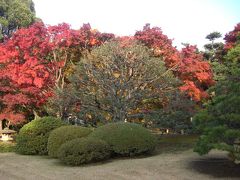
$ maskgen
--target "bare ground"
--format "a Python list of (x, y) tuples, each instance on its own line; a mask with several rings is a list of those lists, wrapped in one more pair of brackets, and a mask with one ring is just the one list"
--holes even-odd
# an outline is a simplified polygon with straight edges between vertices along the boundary
[(57, 159), (49, 159), (48, 157), (34, 156), (28, 156), (18, 155), (14, 153), (0, 153), (0, 180), (56, 180), (75, 180), (79, 179), (84, 180), (188, 180), (229, 179), (240, 179), (240, 166), (235, 165), (228, 160), (225, 152), (213, 151), (209, 155), (201, 157), (189, 150), (182, 152), (173, 154), (171, 153), (159, 154), (151, 157), (134, 159), (116, 159), (102, 163), (97, 163), (79, 167), (69, 167), (62, 165)]

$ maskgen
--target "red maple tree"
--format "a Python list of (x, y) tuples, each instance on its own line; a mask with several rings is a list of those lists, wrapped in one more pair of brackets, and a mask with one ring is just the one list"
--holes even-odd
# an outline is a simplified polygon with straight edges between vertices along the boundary
[(182, 80), (184, 84), (180, 88), (180, 90), (186, 91), (192, 99), (196, 101), (200, 101), (207, 96), (206, 89), (214, 83), (211, 68), (208, 62), (204, 61), (202, 56), (197, 50), (195, 46), (187, 46), (180, 51), (179, 51), (174, 47), (172, 46), (172, 42), (167, 36), (163, 34), (160, 28), (156, 27), (151, 28), (148, 23), (141, 31), (137, 31), (135, 35), (134, 34), (135, 39), (139, 41), (145, 45), (152, 50), (154, 56), (161, 56), (163, 59), (167, 68), (172, 70), (177, 77)]
[(47, 30), (43, 23), (37, 23), (36, 24), (27, 29), (21, 29), (16, 32), (11, 38), (4, 43), (0, 45), (0, 62), (1, 66), (0, 77), (1, 106), (0, 120), (6, 119), (13, 124), (19, 123), (25, 118), (23, 114), (42, 104), (46, 99), (49, 95), (46, 84), (51, 84), (52, 80), (48, 68), (45, 64), (49, 62), (45, 58), (52, 49), (48, 42), (50, 37), (47, 36)]
[(9, 39), (0, 45), (0, 120), (6, 119), (12, 124), (16, 124), (24, 121), (26, 115), (38, 109), (46, 102), (49, 97), (53, 95), (52, 87), (59, 85), (62, 85), (65, 80), (64, 68), (66, 68), (66, 64), (80, 59), (81, 52), (85, 50), (89, 50), (95, 46), (102, 44), (105, 41), (115, 37), (113, 35), (92, 30), (89, 24), (84, 24), (80, 30), (72, 30), (69, 25), (64, 23), (56, 26), (45, 26), (42, 22), (38, 22), (28, 28), (20, 29)]
[(203, 55), (197, 52), (197, 50), (196, 46), (192, 46), (188, 45), (180, 51), (180, 63), (178, 68), (176, 72), (177, 76), (185, 83), (180, 87), (180, 90), (186, 91), (195, 101), (199, 101), (203, 99), (208, 97), (208, 95), (206, 91), (208, 88), (214, 84), (213, 75), (210, 64), (207, 62), (203, 60)]
[(236, 46), (238, 40), (239, 42), (240, 40), (240, 23), (238, 23), (235, 27), (233, 31), (230, 31), (230, 32), (226, 34), (224, 39), (226, 42), (224, 46), (224, 49), (227, 50), (228, 50)]
[(112, 34), (108, 33), (101, 33), (98, 31), (91, 28), (90, 24), (85, 24), (78, 30), (72, 30), (68, 24), (64, 23), (57, 26), (48, 26), (48, 30), (51, 37), (51, 43), (53, 48), (50, 60), (56, 65), (53, 66), (53, 70), (52, 74), (55, 74), (55, 86), (59, 88), (63, 88), (66, 78), (67, 70), (69, 70), (69, 65), (73, 64), (79, 61), (80, 59), (86, 51), (88, 52), (95, 47), (100, 45), (105, 42), (116, 37)]

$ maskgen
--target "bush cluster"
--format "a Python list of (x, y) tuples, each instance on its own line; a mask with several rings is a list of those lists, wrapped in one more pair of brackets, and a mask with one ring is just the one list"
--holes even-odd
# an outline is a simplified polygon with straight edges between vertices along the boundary
[(65, 164), (74, 166), (94, 162), (101, 161), (107, 159), (112, 155), (125, 156), (133, 156), (153, 152), (157, 142), (155, 136), (150, 133), (147, 129), (137, 124), (131, 123), (114, 123), (101, 126), (93, 131), (90, 129), (85, 127), (68, 125), (64, 124), (61, 120), (53, 117), (44, 117), (39, 119), (34, 120), (23, 126), (16, 139), (16, 145), (15, 149), (17, 153), (31, 155), (45, 155), (47, 154), (52, 157), (57, 158), (57, 157)]
[(78, 138), (67, 142), (61, 146), (58, 152), (58, 156), (60, 160), (64, 163), (68, 165), (72, 165), (74, 166), (88, 163), (93, 162), (101, 161), (109, 158), (110, 156), (111, 150), (110, 152), (110, 147), (106, 142), (99, 139), (93, 138)]
[(50, 134), (48, 139), (48, 143), (47, 147), (48, 151), (48, 155), (52, 157), (57, 158), (58, 156), (58, 150), (62, 144), (66, 143), (65, 142), (73, 140), (73, 139), (85, 137), (93, 131), (89, 128), (78, 126), (74, 126), (70, 125), (68, 126), (63, 126), (53, 130)]
[(50, 131), (54, 129), (64, 125), (64, 124), (60, 119), (52, 117), (44, 117), (32, 121), (23, 126), (20, 131), (16, 139), (16, 152), (20, 154), (29, 155), (46, 155), (47, 153), (47, 144)]
[(91, 137), (100, 139), (106, 141), (110, 146), (113, 152), (118, 155), (125, 156), (134, 156), (146, 153), (148, 153), (152, 152), (155, 148), (157, 142), (155, 136), (150, 133), (147, 129), (137, 124), (131, 123), (125, 123), (122, 122), (118, 123), (113, 123), (102, 126), (96, 129), (90, 136)]

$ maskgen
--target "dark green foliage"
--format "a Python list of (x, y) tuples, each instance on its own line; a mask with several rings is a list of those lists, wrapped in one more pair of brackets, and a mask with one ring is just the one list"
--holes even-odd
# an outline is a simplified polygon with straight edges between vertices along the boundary
[(221, 33), (217, 32), (213, 32), (209, 34), (205, 37), (211, 42), (209, 43), (204, 45), (205, 50), (204, 55), (205, 59), (212, 61), (219, 61), (222, 57), (223, 50), (224, 44), (221, 42), (215, 42), (215, 40), (220, 38), (222, 37)]
[(48, 148), (48, 155), (52, 157), (57, 158), (58, 154), (58, 150), (62, 144), (66, 143), (65, 142), (73, 140), (73, 139), (85, 137), (93, 131), (89, 128), (78, 126), (62, 126), (52, 131), (49, 136), (48, 141), (47, 150)]
[(167, 111), (159, 110), (158, 113), (152, 116), (151, 115), (150, 121), (154, 123), (153, 127), (161, 128), (170, 129), (174, 132), (180, 133), (182, 129), (186, 133), (191, 133), (192, 131), (191, 115), (190, 117), (189, 114), (183, 111)]
[(32, 155), (46, 155), (47, 153), (47, 144), (49, 135), (52, 130), (59, 127), (64, 125), (64, 124), (60, 119), (52, 117), (44, 117), (32, 121), (22, 127), (16, 139), (17, 144), (16, 147), (16, 152), (21, 154)]
[(205, 109), (196, 115), (194, 119), (194, 123), (199, 131), (202, 131), (203, 133), (196, 145), (194, 150), (200, 154), (204, 154), (208, 153), (212, 149), (219, 149), (228, 151), (235, 160), (239, 160), (240, 154), (239, 148), (240, 146), (239, 142), (240, 138), (240, 77), (240, 62), (236, 59), (240, 57), (240, 50), (239, 52), (236, 47), (231, 49), (225, 57), (226, 63), (228, 66), (228, 70), (225, 75), (225, 78), (217, 83), (217, 84), (212, 90), (215, 95), (210, 103), (206, 107)]
[(163, 135), (157, 136), (158, 140), (158, 144), (155, 151), (157, 154), (162, 153), (177, 153), (183, 151), (189, 150), (193, 148), (195, 144), (198, 139), (199, 136), (197, 135), (192, 135), (194, 134), (188, 135), (182, 135), (176, 134), (178, 135)]
[(215, 32), (217, 31), (213, 32), (207, 35), (206, 38), (207, 39), (210, 41), (214, 41), (214, 40), (222, 37), (221, 33), (219, 32)]
[(79, 104), (79, 99), (76, 98), (73, 94), (75, 91), (72, 89), (71, 84), (67, 84), (63, 87), (65, 88), (54, 88), (54, 97), (52, 97), (48, 99), (48, 103), (45, 106), (45, 108), (48, 114), (53, 115), (59, 114), (61, 118), (62, 119), (66, 121), (66, 118), (67, 120), (69, 114), (72, 114), (75, 110), (76, 112), (76, 106), (78, 102)]
[(240, 63), (240, 42), (239, 44), (234, 47), (235, 48), (230, 49), (225, 57), (225, 61), (228, 62), (236, 63)]
[(35, 13), (34, 4), (32, 0), (0, 0), (0, 38), (1, 40), (4, 36), (8, 36), (10, 35), (19, 28), (24, 27), (26, 27), (33, 23), (35, 19)]
[(9, 152), (14, 152), (15, 150), (15, 145), (17, 144), (10, 142), (0, 142), (0, 153)]
[(200, 138), (196, 146), (195, 151), (201, 154), (207, 154), (210, 150), (215, 148), (230, 151), (231, 153), (235, 153), (233, 148), (234, 142), (240, 138), (240, 108), (239, 110), (240, 104), (240, 83), (236, 83), (238, 84), (228, 82), (226, 85), (221, 84), (221, 89), (222, 93), (217, 95), (213, 100), (207, 107), (207, 109), (201, 112), (194, 118), (194, 122), (197, 126), (198, 130), (203, 130), (204, 132)]
[(163, 108), (158, 108), (158, 107), (153, 110), (153, 113), (149, 113), (145, 115), (144, 120), (148, 122), (151, 122), (153, 127), (163, 128), (167, 128), (172, 130), (175, 132), (181, 132), (183, 129), (185, 133), (189, 133), (192, 132), (192, 125), (191, 118), (195, 113), (196, 102), (192, 101), (187, 97), (183, 94), (179, 93), (175, 93), (170, 97), (168, 105)]
[(58, 152), (58, 156), (61, 161), (66, 164), (75, 166), (88, 163), (93, 162), (101, 161), (109, 158), (110, 156), (111, 151), (110, 150), (110, 146), (104, 141), (99, 139), (93, 138), (78, 138), (80, 139), (76, 139), (67, 142), (61, 146)]
[(90, 136), (91, 137), (98, 138), (103, 140), (107, 142), (111, 147), (114, 153), (124, 156), (133, 156), (151, 152), (153, 151), (155, 147), (157, 142), (155, 137), (145, 128), (137, 124), (131, 123), (125, 123), (122, 122), (118, 123), (113, 123), (102, 126), (96, 129)]
[(226, 79), (226, 75), (227, 75), (229, 71), (229, 67), (226, 64), (217, 62), (218, 61), (213, 61), (215, 62), (211, 62), (212, 70), (213, 68), (214, 80), (217, 81), (221, 81)]

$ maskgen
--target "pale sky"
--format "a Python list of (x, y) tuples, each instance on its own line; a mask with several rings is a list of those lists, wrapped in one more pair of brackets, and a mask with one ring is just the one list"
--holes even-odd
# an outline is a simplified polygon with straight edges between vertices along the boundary
[(207, 42), (205, 39), (206, 35), (214, 31), (219, 31), (224, 35), (233, 29), (236, 24), (240, 22), (240, 0), (33, 0), (35, 4), (36, 13), (38, 17), (42, 19), (46, 24), (53, 25), (64, 22), (69, 23), (74, 29), (78, 29), (84, 23), (90, 23), (93, 29), (97, 29), (102, 32), (106, 32), (113, 33), (117, 35), (133, 35), (137, 30), (141, 30), (146, 23), (150, 23), (152, 27), (155, 26), (161, 27), (163, 31), (170, 39), (174, 39), (173, 44), (179, 48), (182, 42), (197, 45), (201, 49)]

